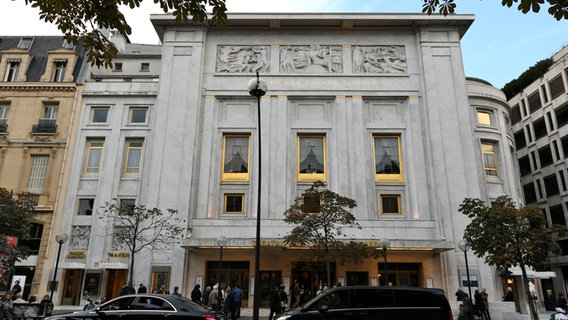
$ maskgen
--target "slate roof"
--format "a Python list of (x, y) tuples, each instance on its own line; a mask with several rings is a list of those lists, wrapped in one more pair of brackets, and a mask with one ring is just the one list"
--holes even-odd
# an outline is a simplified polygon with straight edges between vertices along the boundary
[[(48, 51), (63, 47), (64, 40), (64, 36), (0, 36), (0, 51), (17, 48), (21, 38), (33, 38), (32, 44), (29, 50), (31, 52), (32, 58), (26, 73), (26, 82), (38, 82), (45, 71), (48, 58)], [(85, 50), (82, 44), (78, 44), (75, 49), (78, 55), (76, 64), (73, 71), (74, 80), (77, 81), (85, 56)], [(2, 55), (0, 52), (0, 59)]]

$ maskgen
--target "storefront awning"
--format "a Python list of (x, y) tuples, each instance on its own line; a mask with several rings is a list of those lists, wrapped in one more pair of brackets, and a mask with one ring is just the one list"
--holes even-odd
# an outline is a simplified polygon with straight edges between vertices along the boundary
[[(528, 278), (529, 277), (539, 278), (542, 279), (555, 278), (556, 276), (556, 272), (552, 271), (535, 271), (531, 269), (526, 270)], [(522, 272), (520, 267), (514, 267), (510, 269), (512, 275), (517, 276), (522, 276)]]

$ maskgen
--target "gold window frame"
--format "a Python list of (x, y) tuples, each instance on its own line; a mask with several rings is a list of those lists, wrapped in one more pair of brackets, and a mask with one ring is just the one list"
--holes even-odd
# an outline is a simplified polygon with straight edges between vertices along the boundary
[(477, 110), (477, 120), (479, 125), (488, 126), (493, 126), (493, 116), (491, 111), (485, 110)]
[[(224, 200), (223, 213), (226, 214), (242, 214), (244, 213), (245, 201), (245, 195), (241, 193), (226, 193), (228, 194), (224, 194)], [(228, 207), (228, 201), (229, 197), (240, 197), (241, 199), (241, 210), (239, 211), (229, 211), (227, 207)]]
[[(297, 170), (296, 168), (297, 176), (297, 180), (300, 182), (314, 182), (318, 181), (327, 182), (327, 143), (325, 134), (299, 134), (297, 137), (296, 147), (297, 151), (296, 153), (297, 157)], [(301, 169), (302, 155), (302, 145), (301, 143), (302, 139), (306, 139), (309, 138), (318, 138), (322, 140), (323, 173), (316, 173), (318, 172), (310, 173), (302, 173), (300, 169)]]
[[(400, 195), (392, 194), (385, 194), (380, 196), (380, 206), (381, 214), (384, 215), (400, 215), (402, 214), (401, 205), (401, 197)], [(386, 199), (394, 199), (392, 198), (396, 199), (397, 203), (397, 212), (385, 212), (385, 207), (384, 209), (383, 200)]]
[[(246, 182), (250, 181), (251, 153), (251, 135), (247, 133), (245, 134), (224, 134), (222, 139), (221, 174), (221, 180), (227, 182)], [(246, 156), (247, 168), (246, 172), (225, 172), (227, 140), (229, 138), (247, 138), (247, 152)]]
[[(144, 143), (143, 139), (128, 139), (127, 144), (125, 161), (124, 170), (124, 174), (140, 174), (142, 163)], [(139, 150), (140, 154), (138, 161), (137, 166), (129, 166), (131, 155), (132, 157), (131, 151), (136, 151), (134, 150)]]
[[(104, 140), (93, 140), (88, 142), (87, 155), (85, 165), (85, 174), (99, 174), (101, 169), (104, 153)], [(100, 157), (97, 166), (89, 166), (90, 161), (91, 157), (91, 153), (96, 150), (100, 150)], [(94, 171), (89, 171), (92, 170)]]
[[(373, 170), (375, 177), (375, 182), (404, 182), (404, 170), (402, 153), (401, 142), (401, 135), (383, 135), (377, 134), (373, 136), (373, 141), (372, 145), (373, 149)], [(398, 163), (400, 173), (392, 174), (377, 173), (376, 169), (378, 158), (376, 147), (376, 139), (387, 139), (385, 138), (391, 139), (395, 138), (397, 141)]]
[[(495, 144), (488, 142), (482, 142), (481, 144), (482, 158), (485, 176), (495, 178), (499, 176), (497, 162), (497, 156), (495, 150)], [(488, 163), (488, 156), (492, 157), (492, 163)], [(494, 172), (494, 174), (490, 173)]]

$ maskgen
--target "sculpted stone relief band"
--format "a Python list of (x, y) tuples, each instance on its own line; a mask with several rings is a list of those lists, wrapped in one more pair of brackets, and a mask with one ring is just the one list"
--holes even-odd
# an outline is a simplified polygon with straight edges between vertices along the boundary
[[(343, 63), (343, 50), (351, 50), (351, 65), (352, 73), (373, 74), (391, 74), (395, 73), (402, 74), (407, 73), (406, 48), (402, 45), (363, 46), (343, 47), (339, 45), (288, 45), (284, 46), (274, 46), (279, 55), (279, 73), (309, 73), (313, 74), (332, 73), (343, 73), (345, 69)], [(216, 71), (223, 73), (241, 73), (270, 72), (269, 64), (271, 51), (271, 46), (230, 46), (222, 45), (217, 47), (217, 58)]]

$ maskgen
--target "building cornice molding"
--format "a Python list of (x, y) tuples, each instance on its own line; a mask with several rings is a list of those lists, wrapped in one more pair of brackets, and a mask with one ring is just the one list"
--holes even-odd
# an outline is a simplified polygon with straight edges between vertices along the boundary
[(56, 91), (73, 92), (77, 90), (77, 86), (73, 83), (72, 85), (34, 85), (24, 84), (20, 85), (16, 84), (0, 84), (0, 91)]

